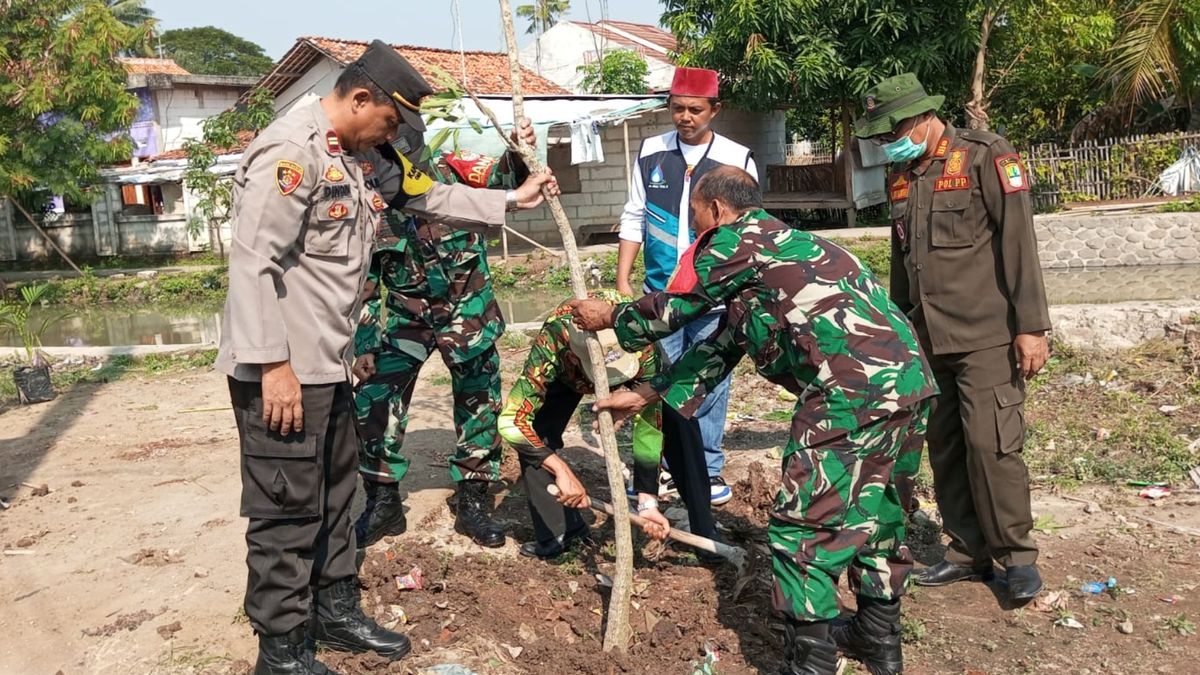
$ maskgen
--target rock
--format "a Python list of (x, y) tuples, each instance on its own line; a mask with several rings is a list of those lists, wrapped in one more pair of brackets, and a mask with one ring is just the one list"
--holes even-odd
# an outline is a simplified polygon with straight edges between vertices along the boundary
[(1102, 509), (1098, 503), (1093, 501), (1089, 501), (1084, 507), (1084, 512), (1088, 514), (1092, 514), (1097, 513), (1102, 511)]
[(75, 480), (71, 482), (71, 487), (81, 487), (85, 485), (86, 484), (79, 480)]
[(1111, 431), (1105, 428), (1101, 427), (1096, 429), (1095, 434), (1097, 441), (1102, 441), (1106, 440), (1111, 437), (1112, 433)]
[(35, 488), (33, 488), (31, 492), (31, 496), (38, 497), (49, 495), (50, 491), (48, 484), (43, 483)]
[(182, 626), (179, 620), (166, 625), (160, 626), (156, 629), (159, 635), (165, 640), (169, 640), (173, 638), (176, 633), (182, 630)]
[(23, 537), (16, 542), (16, 548), (27, 548), (31, 547), (36, 543), (36, 539), (26, 536), (28, 537)]
[(72, 504), (76, 503), (78, 500), (76, 497), (72, 496), (67, 499), (67, 503)]
[(1128, 635), (1133, 633), (1134, 629), (1132, 621), (1127, 620), (1118, 624), (1117, 628), (1120, 633)]
[(144, 270), (137, 272), (137, 278), (145, 280), (153, 279), (158, 276), (158, 272), (155, 270)]
[(196, 567), (193, 572), (193, 576), (196, 578), (206, 578), (209, 576), (209, 572), (206, 568), (202, 567)]
[(114, 280), (123, 280), (127, 278), (127, 275), (123, 273), (117, 273), (108, 276), (109, 279)]
[(1180, 410), (1180, 406), (1174, 405), (1163, 405), (1158, 408), (1158, 411), (1166, 415), (1170, 415), (1179, 410)]

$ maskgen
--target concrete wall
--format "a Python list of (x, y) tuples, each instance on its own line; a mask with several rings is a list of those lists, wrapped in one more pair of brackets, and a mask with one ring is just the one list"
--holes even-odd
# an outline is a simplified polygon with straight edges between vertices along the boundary
[[(201, 234), (197, 242), (189, 241), (186, 216), (182, 213), (162, 215), (125, 215), (120, 212), (121, 199), (119, 186), (106, 184), (106, 189), (98, 192), (91, 213), (71, 213), (48, 217), (41, 226), (60, 248), (73, 258), (87, 259), (106, 256), (125, 255), (133, 256), (183, 253), (199, 250), (207, 240), (207, 232)], [(0, 201), (0, 261), (21, 261), (54, 259), (59, 255), (6, 199)]]
[[(602, 133), (605, 162), (601, 164), (583, 164), (578, 167), (582, 186), (582, 193), (562, 195), (561, 200), (574, 229), (616, 224), (619, 219), (628, 196), (628, 181), (625, 166), (636, 158), (643, 139), (658, 135), (671, 129), (670, 113), (663, 110), (628, 121), (629, 157), (624, 156), (624, 139), (622, 126), (605, 126)], [(783, 112), (756, 113), (727, 109), (720, 114), (714, 129), (753, 150), (761, 181), (767, 165), (783, 163), (785, 121)], [(547, 210), (536, 209), (509, 216), (509, 226), (544, 244), (556, 244), (559, 239), (556, 227)], [(522, 245), (513, 238), (509, 245)]]
[(1170, 213), (1095, 215), (1068, 214), (1042, 215), (1034, 218), (1042, 266), (1049, 269), (1088, 268), (1130, 265), (1168, 265), (1200, 262), (1200, 213)]
[[(630, 48), (625, 45), (598, 38), (589, 30), (570, 22), (560, 22), (547, 31), (536, 41), (530, 43), (520, 51), (519, 59), (522, 64), (547, 79), (573, 92), (582, 93), (580, 83), (583, 77), (577, 68), (597, 59), (599, 52)], [(669, 88), (674, 72), (674, 66), (666, 61), (666, 54), (656, 57), (651, 54), (642, 54), (648, 65), (647, 85), (651, 91), (661, 91)], [(645, 52), (653, 52), (648, 47)]]
[(276, 112), (281, 115), (285, 114), (295, 103), (307, 94), (311, 93), (323, 97), (332, 92), (337, 79), (343, 70), (342, 66), (329, 58), (325, 58), (310, 68), (295, 82), (276, 97)]
[(217, 115), (236, 104), (244, 88), (177, 85), (171, 88), (153, 90), (155, 120), (159, 125), (161, 136), (160, 153), (181, 148), (185, 140), (200, 137), (202, 133), (201, 124), (204, 119)]

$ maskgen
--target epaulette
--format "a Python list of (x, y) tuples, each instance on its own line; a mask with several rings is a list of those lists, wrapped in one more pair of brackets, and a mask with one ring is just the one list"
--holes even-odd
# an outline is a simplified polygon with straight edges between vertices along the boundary
[(958, 137), (969, 141), (978, 143), (989, 146), (1001, 140), (1001, 136), (993, 132), (981, 130), (969, 129), (958, 130)]

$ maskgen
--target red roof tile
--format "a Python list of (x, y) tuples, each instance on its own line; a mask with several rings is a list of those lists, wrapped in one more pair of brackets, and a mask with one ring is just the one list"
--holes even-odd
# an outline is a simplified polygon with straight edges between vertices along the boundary
[[(468, 84), (477, 95), (504, 95), (512, 93), (507, 53), (496, 52), (468, 51), (460, 55), (458, 51), (403, 45), (393, 45), (397, 52), (403, 56), (428, 80), (435, 81), (435, 69), (440, 69), (457, 78), (462, 78), (464, 56)], [(344, 65), (351, 63), (362, 55), (369, 43), (364, 41), (343, 40), (314, 36), (299, 38), (296, 43), (269, 74), (259, 84), (278, 94), (297, 80), (316, 60), (313, 51), (326, 55)], [(538, 95), (570, 94), (570, 92), (526, 68), (522, 68), (522, 85), (524, 93)]]
[[(254, 133), (250, 131), (242, 131), (237, 133), (237, 141), (233, 146), (224, 148), (214, 148), (214, 152), (217, 156), (239, 153), (245, 150), (255, 137)], [(182, 148), (165, 152), (150, 158), (146, 161), (152, 162), (162, 160), (174, 160), (187, 159), (188, 155)]]
[(191, 73), (180, 66), (172, 59), (144, 58), (136, 58), (120, 57), (116, 59), (122, 64), (128, 74), (154, 74), (177, 75), (190, 75)]

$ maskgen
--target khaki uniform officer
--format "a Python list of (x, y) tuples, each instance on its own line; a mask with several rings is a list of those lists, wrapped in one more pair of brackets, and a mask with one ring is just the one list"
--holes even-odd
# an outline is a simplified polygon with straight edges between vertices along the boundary
[(914, 74), (886, 79), (868, 92), (855, 135), (880, 143), (893, 163), (888, 182), (892, 224), (891, 298), (911, 317), (929, 359), (940, 391), (929, 424), (927, 440), (938, 506), (951, 542), (944, 561), (915, 575), (918, 585), (940, 585), (966, 579), (991, 578), (993, 559), (1006, 566), (1009, 592), (1016, 601), (1032, 598), (1043, 586), (1035, 564), (1038, 552), (1032, 537), (1028, 473), (1023, 460), (1025, 380), (1038, 372), (1047, 358), (1048, 313), (1032, 220), (1028, 176), (1013, 147), (996, 133), (956, 129), (935, 116), (944, 97), (927, 95)]
[(360, 308), (360, 298), (382, 211), (390, 205), (458, 227), (486, 228), (502, 225), (511, 203), (530, 208), (540, 203), (542, 185), (557, 190), (549, 175), (537, 175), (510, 193), (436, 184), (388, 146), (402, 121), (423, 130), (416, 103), (432, 89), (410, 65), (386, 44), (377, 41), (338, 78), (332, 95), (299, 107), (269, 126), (249, 147), (234, 178), (233, 238), (230, 257), (230, 283), (217, 368), (227, 374), (241, 445), (241, 515), (248, 518), (246, 614), (259, 638), (260, 651), (254, 673), (326, 673), (325, 667), (314, 659), (312, 640), (334, 649), (375, 652), (395, 660), (411, 649), (407, 637), (380, 628), (360, 611), (355, 565), (355, 545), (350, 512), (356, 485), (358, 445), (349, 379), (352, 338)]

